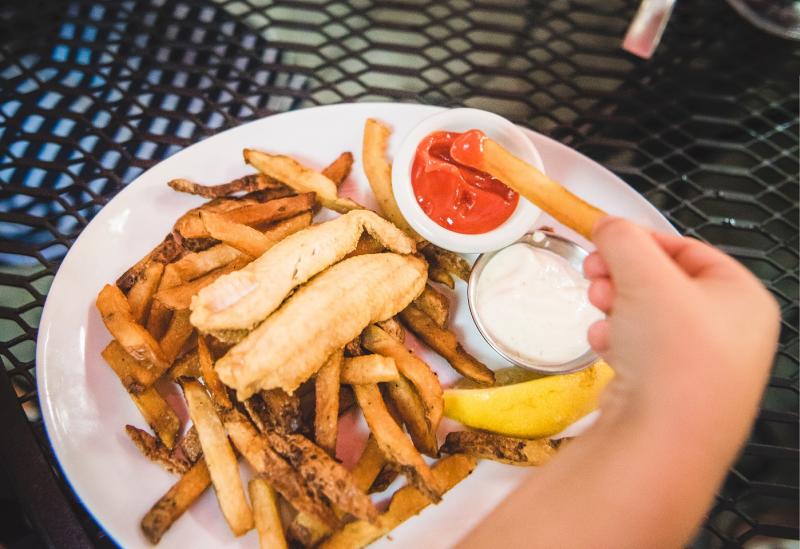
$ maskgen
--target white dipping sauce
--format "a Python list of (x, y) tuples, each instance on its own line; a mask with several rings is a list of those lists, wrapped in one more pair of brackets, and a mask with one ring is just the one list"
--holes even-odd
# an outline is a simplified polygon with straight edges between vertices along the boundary
[(484, 328), (507, 353), (543, 365), (557, 365), (577, 358), (588, 350), (587, 330), (593, 322), (602, 318), (603, 314), (589, 303), (587, 294), (589, 283), (567, 260), (552, 252), (522, 243), (517, 243), (496, 253), (485, 266), (479, 278), (476, 295), (477, 312)]

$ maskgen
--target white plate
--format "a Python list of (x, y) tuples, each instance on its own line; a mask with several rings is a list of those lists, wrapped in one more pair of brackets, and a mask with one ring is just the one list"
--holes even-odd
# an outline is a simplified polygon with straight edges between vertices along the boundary
[[(201, 199), (172, 191), (165, 182), (180, 176), (212, 185), (252, 172), (241, 160), (242, 148), (249, 147), (288, 154), (321, 169), (343, 151), (352, 151), (357, 162), (342, 192), (367, 206), (375, 206), (359, 159), (365, 118), (374, 117), (393, 125), (392, 147), (423, 118), (441, 110), (430, 106), (364, 103), (321, 107), (271, 116), (222, 133), (190, 147), (153, 167), (121, 191), (89, 224), (66, 255), (50, 290), (41, 320), (37, 348), (37, 376), (39, 396), (48, 435), (66, 477), (84, 505), (117, 543), (125, 547), (149, 546), (139, 529), (139, 519), (176, 479), (142, 457), (127, 438), (122, 427), (128, 423), (140, 426), (145, 424), (113, 372), (99, 356), (110, 337), (93, 305), (101, 285), (111, 282), (162, 239), (182, 212), (201, 203)], [(449, 547), (495, 507), (531, 471), (483, 461), (474, 473), (448, 494), (439, 506), (432, 506), (391, 533), (391, 538), (376, 542), (375, 547)], [(612, 173), (578, 153), (546, 137), (526, 130), (542, 155), (547, 172), (582, 197), (608, 211), (661, 231), (675, 231), (656, 209)], [(210, 489), (171, 529), (160, 542), (161, 548), (254, 547), (258, 544), (254, 531), (237, 540), (230, 534)], [(463, 283), (458, 283), (452, 325), (467, 349), (494, 369), (508, 365), (482, 340), (469, 315)], [(419, 350), (447, 384), (456, 377), (439, 356)], [(363, 441), (350, 438), (342, 441), (340, 449), (347, 465), (357, 456)], [(545, 217), (539, 222), (552, 225), (564, 235), (577, 236)], [(354, 424), (362, 437), (364, 428), (352, 417), (346, 419), (347, 429)]]

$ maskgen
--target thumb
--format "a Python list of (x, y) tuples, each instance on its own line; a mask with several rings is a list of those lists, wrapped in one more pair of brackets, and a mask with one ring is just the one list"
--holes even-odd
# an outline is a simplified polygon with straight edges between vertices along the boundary
[(663, 280), (665, 275), (681, 275), (680, 271), (671, 259), (647, 231), (635, 224), (622, 218), (607, 216), (600, 219), (593, 228), (592, 240), (597, 247), (597, 251), (607, 265), (612, 279), (617, 287), (649, 281)]

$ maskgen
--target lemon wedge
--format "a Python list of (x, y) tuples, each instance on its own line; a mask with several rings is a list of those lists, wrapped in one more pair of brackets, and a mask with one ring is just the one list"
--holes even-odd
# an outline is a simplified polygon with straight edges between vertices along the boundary
[(577, 420), (597, 408), (600, 395), (614, 374), (610, 366), (602, 360), (588, 368), (571, 374), (544, 376), (523, 373), (517, 368), (497, 377), (509, 384), (487, 388), (454, 388), (444, 392), (444, 415), (470, 427), (523, 438), (536, 438), (550, 436), (558, 433)]

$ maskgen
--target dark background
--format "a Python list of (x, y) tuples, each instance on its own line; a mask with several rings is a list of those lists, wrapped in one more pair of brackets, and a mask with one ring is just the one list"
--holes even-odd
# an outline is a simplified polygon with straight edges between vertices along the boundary
[(780, 352), (753, 432), (694, 544), (698, 547), (797, 547), (798, 523), (798, 82), (800, 55), (796, 44), (764, 34), (746, 23), (722, 0), (680, 1), (655, 56), (646, 62), (619, 49), (637, 2), (621, 0), (523, 0), (419, 2), (309, 0), (280, 2), (269, 0), (191, 1), (156, 0), (39, 2), (17, 0), (0, 4), (0, 361), (0, 547), (106, 547), (112, 544), (76, 500), (62, 476), (42, 429), (35, 388), (34, 357), (36, 330), (47, 290), (66, 250), (96, 212), (126, 184), (160, 160), (198, 140), (249, 120), (290, 109), (347, 101), (388, 100), (486, 108), (557, 139), (610, 168), (658, 207), (682, 232), (709, 241), (740, 259), (767, 284), (781, 304), (783, 315)]

